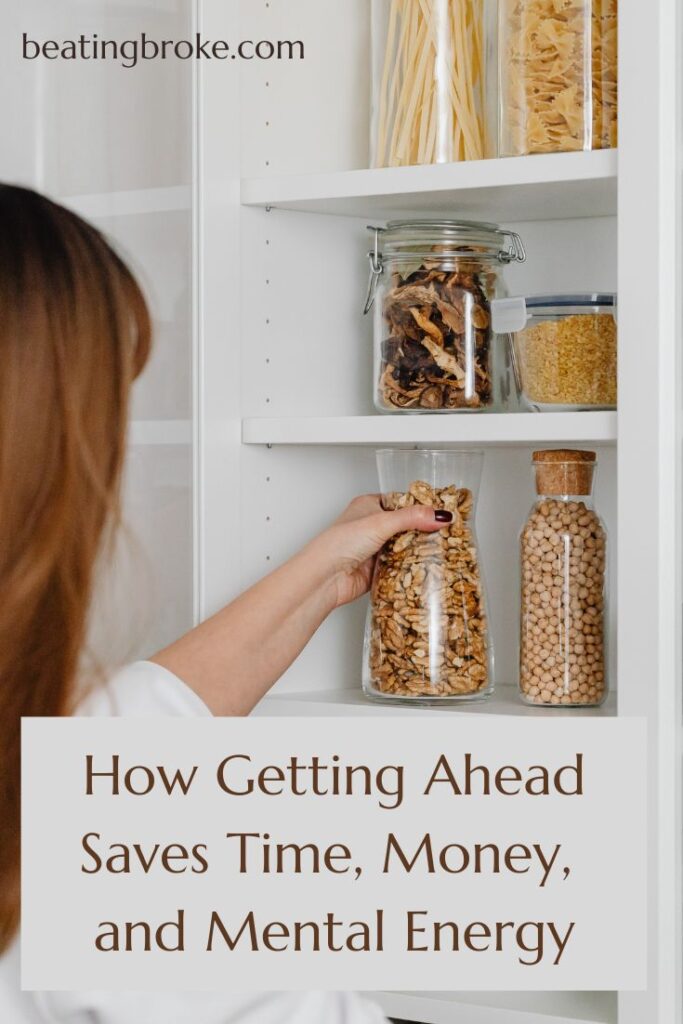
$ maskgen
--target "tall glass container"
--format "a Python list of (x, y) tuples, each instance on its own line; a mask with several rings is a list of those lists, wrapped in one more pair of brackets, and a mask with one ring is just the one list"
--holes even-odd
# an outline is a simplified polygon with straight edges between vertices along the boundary
[(487, 153), (484, 115), (485, 75), (484, 0), (372, 0), (373, 104), (371, 143), (371, 161), (374, 168), (450, 162), (483, 158)]
[(498, 7), (499, 23), (498, 36), (500, 107), (499, 130), (499, 156), (608, 148), (617, 146), (617, 0), (500, 0)]
[(436, 533), (407, 532), (390, 540), (380, 552), (376, 564), (366, 628), (363, 665), (363, 689), (371, 699), (418, 704), (436, 704), (485, 698), (493, 692), (493, 654), (484, 587), (474, 523), (483, 456), (477, 452), (391, 450), (376, 453), (383, 506), (389, 510), (420, 504), (452, 512), (452, 521)]
[(522, 699), (534, 705), (557, 706), (596, 706), (604, 701), (607, 691), (606, 643), (606, 531), (593, 506), (592, 493), (596, 457), (594, 452), (566, 450), (537, 451), (533, 457), (538, 498), (521, 533), (521, 607), (520, 688)]

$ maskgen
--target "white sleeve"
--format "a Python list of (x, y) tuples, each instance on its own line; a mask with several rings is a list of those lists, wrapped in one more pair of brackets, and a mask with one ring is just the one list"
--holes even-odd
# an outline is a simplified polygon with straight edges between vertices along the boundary
[(76, 712), (77, 716), (98, 717), (143, 717), (158, 716), (181, 717), (204, 717), (211, 716), (209, 709), (192, 689), (170, 671), (152, 662), (142, 661), (132, 664), (120, 670), (103, 685), (92, 692), (82, 701)]
[[(385, 1018), (375, 1004), (354, 993), (328, 993), (316, 991), (289, 993), (194, 993), (96, 992), (80, 991), (76, 992), (47, 992), (27, 994), (25, 1007), (38, 1011), (41, 1024), (166, 1024), (305, 1024), (385, 1024)], [(138, 662), (118, 671), (105, 685), (92, 692), (79, 706), (77, 715), (93, 717), (146, 717), (163, 715), (177, 717), (207, 717), (212, 713), (191, 689), (170, 671), (150, 662)], [(26, 1024), (33, 1021), (26, 1013)]]
[(330, 993), (311, 991), (300, 993), (254, 993), (228, 994), (195, 992), (161, 994), (140, 992), (112, 993), (42, 993), (39, 998), (43, 1008), (45, 1024), (157, 1024), (387, 1024), (378, 1007), (353, 993)]

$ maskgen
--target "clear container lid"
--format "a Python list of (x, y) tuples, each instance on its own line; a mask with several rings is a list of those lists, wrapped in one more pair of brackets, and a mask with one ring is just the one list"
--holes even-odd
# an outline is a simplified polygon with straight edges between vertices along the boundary
[(508, 231), (493, 223), (458, 220), (401, 220), (389, 222), (385, 228), (368, 226), (375, 236), (375, 253), (378, 258), (396, 259), (405, 256), (427, 258), (458, 255), (471, 256), (473, 252), (482, 257), (491, 257), (503, 263), (515, 261), (524, 262), (526, 255), (521, 239), (515, 232)]
[(545, 312), (558, 312), (565, 313), (570, 309), (579, 312), (594, 312), (600, 308), (612, 309), (616, 304), (616, 296), (611, 293), (594, 293), (590, 294), (569, 294), (534, 296), (530, 296), (525, 299), (526, 308), (534, 313)]
[(614, 293), (596, 293), (542, 295), (525, 297), (521, 296), (497, 299), (491, 303), (493, 330), (498, 333), (515, 333), (524, 329), (529, 319), (533, 317), (580, 315), (602, 313), (611, 314), (616, 321), (617, 298)]

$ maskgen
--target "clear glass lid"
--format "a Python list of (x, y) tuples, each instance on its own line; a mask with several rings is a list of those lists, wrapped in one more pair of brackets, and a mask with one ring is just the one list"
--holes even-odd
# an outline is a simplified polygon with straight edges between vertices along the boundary
[(522, 241), (516, 233), (504, 229), (493, 223), (458, 220), (424, 220), (393, 220), (383, 228), (369, 226), (368, 230), (375, 234), (376, 253), (389, 259), (421, 256), (433, 258), (441, 254), (451, 256), (461, 254), (470, 257), (474, 251), (480, 256), (492, 257), (504, 263), (515, 261), (524, 262), (526, 255)]

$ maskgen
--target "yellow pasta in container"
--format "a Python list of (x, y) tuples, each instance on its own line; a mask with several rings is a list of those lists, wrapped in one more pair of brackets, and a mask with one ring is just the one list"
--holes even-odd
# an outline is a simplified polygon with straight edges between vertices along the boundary
[(372, 165), (376, 167), (402, 166), (479, 159), (485, 157), (484, 94), (484, 0), (372, 0), (373, 78)]
[(617, 0), (499, 0), (499, 63), (500, 97), (499, 150), (502, 156), (609, 148), (617, 146)]
[(540, 411), (614, 409), (617, 404), (617, 343), (616, 298), (613, 294), (584, 294), (504, 298), (494, 300), (491, 305), (493, 330), (511, 338), (513, 366), (520, 395), (527, 406)]

